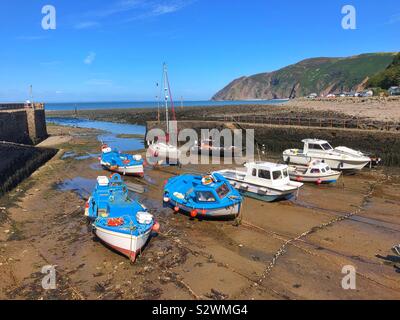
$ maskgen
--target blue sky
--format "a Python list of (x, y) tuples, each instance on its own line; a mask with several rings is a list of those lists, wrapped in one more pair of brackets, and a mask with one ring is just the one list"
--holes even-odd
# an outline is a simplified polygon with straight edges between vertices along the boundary
[[(183, 96), (185, 100), (200, 100), (207, 99), (233, 79), (241, 76), (275, 70), (306, 58), (322, 56), (347, 56), (366, 52), (399, 51), (400, 19), (400, 2), (396, 0), (332, 0), (326, 1), (308, 0), (300, 1), (278, 0), (53, 0), (41, 1), (14, 0), (0, 3), (0, 101), (22, 101), (28, 99), (28, 85), (33, 84), (35, 100), (48, 101), (134, 101), (153, 100), (157, 92), (154, 84), (160, 80), (163, 61), (167, 61), (173, 94), (177, 98)], [(356, 8), (357, 30), (345, 30), (341, 28), (342, 6), (350, 4)], [(49, 4), (56, 8), (56, 30), (42, 30), (42, 7)]]

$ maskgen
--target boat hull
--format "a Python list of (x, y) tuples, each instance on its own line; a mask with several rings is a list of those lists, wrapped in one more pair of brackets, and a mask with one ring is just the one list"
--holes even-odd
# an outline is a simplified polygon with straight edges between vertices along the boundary
[(174, 209), (177, 207), (179, 208), (179, 211), (182, 211), (188, 214), (191, 214), (193, 210), (197, 210), (197, 214), (196, 217), (219, 218), (236, 217), (240, 212), (240, 207), (241, 207), (240, 203), (235, 204), (231, 206), (227, 207), (216, 208), (203, 210), (202, 208), (194, 208), (188, 207), (182, 204), (170, 201), (169, 203), (168, 203), (170, 207)]
[(137, 255), (141, 250), (146, 243), (149, 238), (151, 231), (151, 229), (145, 233), (139, 236), (134, 236), (118, 232), (111, 231), (98, 226), (94, 225), (95, 231), (96, 236), (103, 242), (107, 245), (119, 252), (123, 254), (133, 261), (135, 261)]
[(317, 183), (317, 182), (322, 183), (336, 183), (339, 178), (341, 174), (339, 171), (339, 173), (322, 176), (310, 176), (293, 173), (289, 172), (290, 179), (294, 181), (308, 182), (312, 182)]
[(120, 166), (113, 167), (106, 163), (102, 162), (101, 161), (101, 165), (107, 170), (125, 175), (143, 176), (144, 174), (144, 170), (143, 165), (138, 165), (123, 167), (118, 167)]
[(315, 156), (298, 155), (284, 154), (283, 156), (283, 160), (288, 163), (296, 164), (301, 165), (308, 165), (312, 161), (316, 160), (323, 161), (327, 164), (333, 169), (340, 170), (362, 170), (365, 166), (369, 164), (370, 161), (364, 160), (360, 160), (332, 159)]
[(247, 183), (242, 183), (234, 180), (230, 180), (232, 186), (240, 192), (244, 196), (263, 201), (268, 202), (272, 202), (282, 200), (286, 200), (291, 198), (298, 192), (299, 188), (295, 188), (288, 190), (283, 191), (265, 187), (261, 187), (256, 185), (254, 185)]

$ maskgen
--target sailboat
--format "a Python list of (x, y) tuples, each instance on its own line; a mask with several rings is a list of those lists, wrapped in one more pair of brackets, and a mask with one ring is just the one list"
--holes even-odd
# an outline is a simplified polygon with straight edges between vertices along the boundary
[(171, 105), (172, 117), (173, 121), (176, 121), (174, 106), (171, 93), (171, 89), (169, 83), (167, 67), (164, 62), (163, 69), (163, 81), (162, 81), (164, 89), (165, 118), (166, 120), (166, 135), (161, 137), (157, 137), (151, 141), (147, 141), (148, 147), (148, 157), (152, 158), (156, 161), (149, 161), (152, 162), (157, 162), (157, 164), (170, 164), (179, 165), (180, 151), (177, 146), (170, 143), (171, 123), (170, 125), (168, 100), (170, 100)]

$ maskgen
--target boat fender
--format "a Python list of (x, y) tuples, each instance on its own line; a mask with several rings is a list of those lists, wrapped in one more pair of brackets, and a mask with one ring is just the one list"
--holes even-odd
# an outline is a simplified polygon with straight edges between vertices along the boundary
[(152, 227), (152, 231), (153, 231), (157, 233), (159, 232), (160, 228), (160, 224), (156, 221)]
[(180, 209), (178, 206), (175, 206), (174, 208), (174, 212), (178, 213)]
[(300, 182), (304, 179), (300, 176), (297, 176), (296, 179), (296, 181)]
[(168, 197), (164, 197), (163, 200), (166, 204), (167, 203), (169, 202), (169, 198)]
[(205, 216), (207, 212), (204, 208), (203, 210), (202, 208), (201, 213), (204, 217)]
[(198, 212), (196, 209), (193, 209), (190, 214), (191, 217), (194, 218), (197, 216)]
[(322, 184), (322, 180), (320, 179), (319, 178), (316, 182), (317, 186), (318, 185)]

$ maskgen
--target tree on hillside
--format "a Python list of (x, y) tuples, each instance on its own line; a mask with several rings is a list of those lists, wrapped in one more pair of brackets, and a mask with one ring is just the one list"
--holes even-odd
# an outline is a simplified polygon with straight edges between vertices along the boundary
[(370, 78), (367, 85), (370, 87), (378, 87), (384, 89), (388, 89), (393, 86), (399, 86), (400, 84), (400, 53), (398, 53), (394, 58), (393, 62), (387, 67), (387, 69), (377, 74)]

